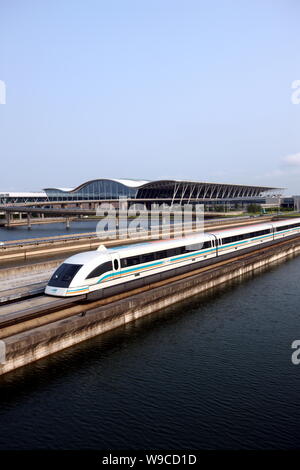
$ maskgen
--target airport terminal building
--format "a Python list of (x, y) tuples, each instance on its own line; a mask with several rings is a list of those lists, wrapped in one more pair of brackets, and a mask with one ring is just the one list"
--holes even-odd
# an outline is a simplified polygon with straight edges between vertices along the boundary
[(153, 202), (171, 204), (188, 204), (203, 203), (208, 210), (217, 206), (222, 207), (227, 210), (234, 209), (241, 209), (250, 204), (260, 204), (266, 206), (278, 206), (282, 192), (281, 188), (248, 185), (216, 183), (180, 180), (158, 180), (152, 181), (129, 179), (112, 179), (102, 178), (85, 182), (74, 188), (46, 188), (41, 192), (34, 193), (0, 192), (0, 204), (9, 204), (43, 202), (73, 202), (112, 201), (125, 197), (132, 200), (149, 205)]

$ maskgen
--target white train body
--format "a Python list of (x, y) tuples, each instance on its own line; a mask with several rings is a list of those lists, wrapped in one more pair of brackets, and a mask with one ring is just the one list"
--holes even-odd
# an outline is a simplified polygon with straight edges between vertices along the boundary
[(57, 268), (45, 289), (45, 293), (50, 295), (66, 297), (87, 294), (96, 294), (100, 297), (105, 294), (112, 295), (140, 285), (174, 275), (181, 272), (195, 269), (211, 258), (220, 257), (258, 245), (300, 233), (300, 218), (276, 222), (266, 223), (196, 235), (183, 238), (163, 241), (154, 241), (106, 249), (103, 245), (97, 250), (77, 254), (69, 258)]

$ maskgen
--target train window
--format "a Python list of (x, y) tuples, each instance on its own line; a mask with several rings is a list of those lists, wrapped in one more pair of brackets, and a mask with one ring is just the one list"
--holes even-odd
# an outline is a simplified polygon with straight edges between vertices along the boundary
[(121, 260), (121, 267), (128, 267), (153, 261), (155, 258), (155, 253), (148, 253), (138, 256), (136, 256), (125, 258)]
[(222, 244), (228, 244), (233, 242), (234, 241), (234, 237), (227, 237), (222, 240)]
[(98, 277), (105, 273), (105, 272), (112, 271), (112, 262), (111, 261), (103, 263), (95, 268), (86, 278), (87, 279)]
[(58, 287), (69, 287), (70, 284), (75, 275), (79, 270), (82, 266), (77, 264), (63, 263), (54, 273), (50, 280), (48, 284), (49, 286)]
[(130, 257), (122, 259), (121, 262), (121, 267), (127, 267), (135, 265), (140, 264), (140, 257), (138, 256), (133, 256), (135, 257)]
[(191, 245), (186, 245), (184, 248), (184, 253), (188, 253), (196, 251), (199, 251), (212, 247), (210, 239), (209, 241), (201, 242)]
[(286, 230), (294, 228), (299, 228), (300, 226), (300, 224), (298, 223), (295, 224), (285, 225), (284, 226), (276, 227), (276, 229), (275, 229), (277, 232), (282, 230)]
[(271, 232), (271, 229), (267, 229), (263, 230), (254, 232), (241, 234), (229, 237), (224, 238), (222, 241), (223, 244), (227, 244), (242, 240), (254, 238), (260, 236), (267, 234)]
[(264, 230), (259, 231), (255, 232), (254, 232), (247, 234), (247, 238), (253, 238), (267, 234), (271, 232), (271, 229), (266, 229)]
[(249, 234), (238, 234), (240, 235), (230, 236), (232, 237), (227, 237), (224, 239), (223, 240), (223, 244), (232, 243), (237, 242), (243, 240), (247, 238), (249, 238)]
[(141, 265), (143, 263), (147, 263), (153, 261), (154, 261), (155, 258), (154, 253), (147, 253), (140, 256), (140, 261)]
[(139, 264), (141, 264), (172, 257), (187, 253), (190, 253), (194, 251), (199, 251), (212, 246), (211, 240), (203, 242), (203, 244), (199, 243), (193, 245), (189, 245), (172, 248), (151, 253), (146, 253), (139, 256), (128, 257), (121, 260), (121, 267), (127, 267)]
[(255, 236), (260, 236), (264, 235), (271, 232), (270, 231), (268, 228), (267, 230), (263, 230), (255, 233)]
[(244, 240), (249, 238), (249, 234), (247, 233), (242, 234), (240, 236), (240, 240)]
[(174, 248), (172, 249), (168, 249), (167, 252), (167, 257), (169, 258), (176, 255), (176, 249)]
[(161, 251), (155, 252), (155, 258), (156, 260), (163, 259), (168, 257), (167, 252), (167, 250), (163, 250)]

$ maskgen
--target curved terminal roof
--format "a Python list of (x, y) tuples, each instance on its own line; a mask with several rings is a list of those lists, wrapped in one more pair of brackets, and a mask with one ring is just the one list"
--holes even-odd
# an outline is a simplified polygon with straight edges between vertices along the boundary
[(126, 196), (139, 199), (152, 199), (156, 198), (177, 200), (208, 199), (242, 198), (247, 197), (259, 197), (267, 193), (281, 194), (283, 188), (279, 188), (263, 186), (236, 184), (203, 182), (183, 180), (161, 180), (151, 181), (135, 179), (116, 179), (103, 178), (87, 181), (72, 189), (54, 188), (46, 188), (45, 191), (49, 197), (76, 197), (84, 196), (85, 199), (96, 199), (105, 199), (116, 198), (120, 196)]
[(157, 180), (146, 182), (143, 187), (151, 187), (157, 185), (168, 184), (172, 185), (176, 184), (185, 185), (210, 185), (226, 187), (248, 187), (260, 189), (261, 191), (274, 190), (283, 190), (284, 188), (271, 187), (265, 186), (248, 185), (242, 184), (235, 184), (215, 182), (205, 182), (186, 180), (180, 180), (176, 179), (178, 180)]
[(76, 192), (89, 185), (93, 183), (101, 181), (102, 182), (115, 182), (123, 185), (124, 186), (131, 188), (137, 188), (145, 184), (149, 183), (149, 180), (127, 179), (122, 178), (118, 179), (112, 178), (100, 178), (98, 179), (90, 180), (81, 184), (78, 186), (74, 188), (54, 188), (56, 187), (49, 188), (45, 188), (44, 191), (55, 190), (67, 192)]
[(145, 184), (148, 184), (149, 182), (149, 180), (143, 180), (125, 179), (113, 179), (113, 181), (115, 181), (121, 184), (125, 185), (129, 187), (135, 187), (133, 188), (139, 187)]
[(101, 179), (96, 179), (85, 182), (74, 188), (57, 188), (59, 187), (45, 188), (44, 191), (52, 189), (68, 192), (74, 192), (79, 190), (91, 183), (99, 181), (111, 181), (119, 183), (125, 186), (133, 188), (148, 187), (152, 187), (164, 185), (184, 185), (212, 185), (226, 187), (249, 187), (259, 189), (260, 191), (277, 190), (283, 190), (283, 188), (264, 186), (249, 185), (241, 184), (219, 183), (215, 182), (206, 182), (183, 180), (157, 180), (151, 181), (147, 180), (131, 179), (119, 178), (121, 179), (111, 178), (99, 178)]
[(223, 199), (234, 198), (259, 197), (267, 193), (281, 193), (283, 189), (274, 187), (238, 184), (218, 183), (205, 182), (181, 180), (159, 180), (147, 183), (140, 187), (138, 191), (137, 198), (146, 199), (151, 199), (156, 197), (178, 199), (182, 200), (185, 199)]

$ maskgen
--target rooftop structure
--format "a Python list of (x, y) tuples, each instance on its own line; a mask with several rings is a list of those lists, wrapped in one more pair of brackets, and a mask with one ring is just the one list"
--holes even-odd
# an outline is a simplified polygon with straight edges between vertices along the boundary
[(277, 188), (261, 186), (214, 183), (193, 181), (173, 180), (161, 180), (147, 183), (139, 188), (137, 194), (137, 198), (147, 198), (151, 199), (156, 198), (168, 198), (174, 200), (187, 200), (189, 201), (193, 199), (200, 200), (223, 199), (246, 198), (278, 195), (282, 192), (282, 188)]

